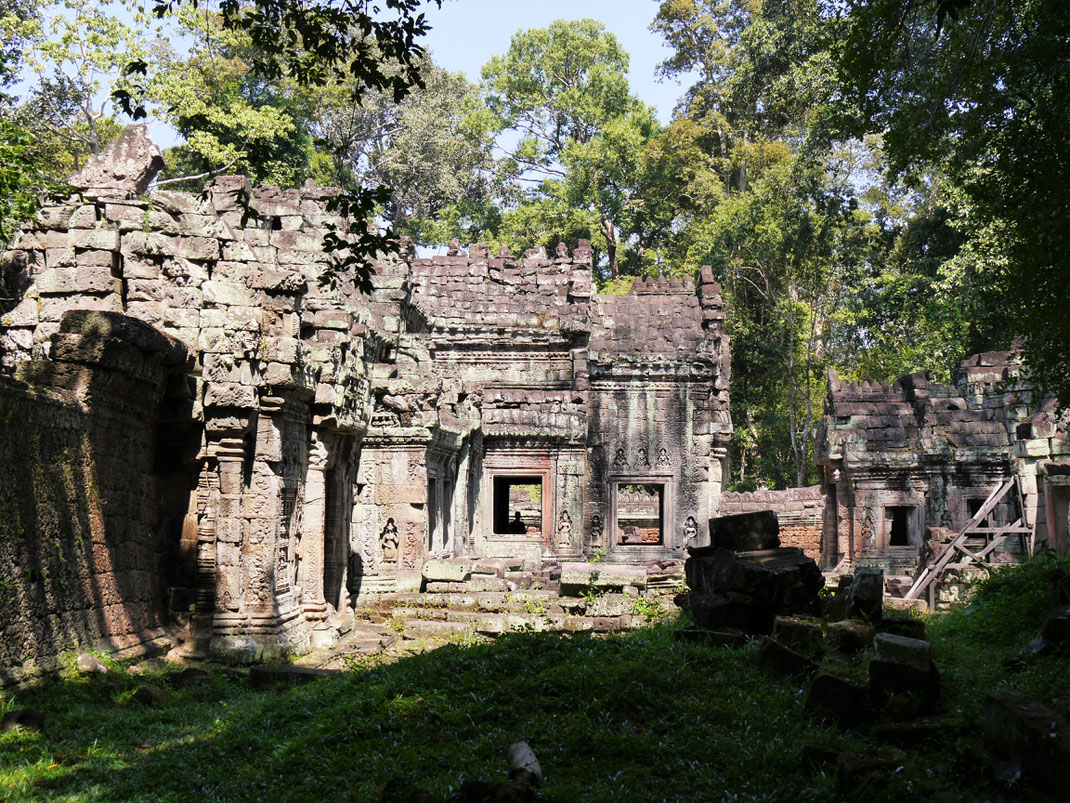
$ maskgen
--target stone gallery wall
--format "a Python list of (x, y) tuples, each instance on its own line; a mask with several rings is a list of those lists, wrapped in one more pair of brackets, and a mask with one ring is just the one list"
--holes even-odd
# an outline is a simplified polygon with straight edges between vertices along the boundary
[[(132, 126), (108, 153), (72, 179), (73, 196), (45, 207), (0, 262), (3, 303), (0, 321), (0, 366), (7, 375), (61, 374), (72, 353), (66, 327), (94, 312), (116, 331), (152, 331), (185, 345), (191, 355), (187, 379), (159, 400), (155, 484), (144, 496), (158, 521), (169, 516), (169, 560), (153, 593), (175, 618), (189, 621), (189, 648), (248, 660), (332, 643), (351, 623), (354, 607), (386, 594), (422, 588), (426, 560), (510, 557), (536, 564), (604, 553), (622, 563), (683, 556), (685, 544), (702, 543), (720, 495), (721, 466), (731, 429), (728, 407), (728, 341), (723, 335), (720, 291), (707, 268), (698, 283), (649, 279), (621, 298), (592, 293), (590, 246), (491, 256), (484, 245), (418, 260), (410, 242), (401, 242), (401, 253), (376, 260), (371, 295), (356, 292), (352, 275), (325, 246), (326, 231), (346, 232), (346, 223), (326, 211), (334, 192), (307, 184), (301, 190), (253, 189), (243, 177), (218, 178), (203, 195), (144, 191), (161, 162), (143, 127)], [(632, 483), (655, 484), (660, 506), (660, 543), (632, 547), (611, 538), (615, 489)], [(514, 484), (540, 488), (531, 526), (512, 533), (500, 521)], [(149, 519), (106, 519), (109, 534)], [(154, 421), (148, 407), (118, 416)], [(113, 441), (124, 445), (128, 432), (118, 429)]]
[(188, 353), (180, 343), (136, 321), (104, 314), (68, 313), (51, 339), (52, 360), (21, 363), (16, 378), (0, 377), (0, 580), (0, 682), (18, 678), (21, 672), (52, 665), (61, 651), (73, 647), (130, 650), (162, 636), (168, 613), (170, 587), (182, 581), (174, 574), (189, 489), (179, 456), (160, 454), (167, 440), (159, 432), (187, 392)]
[(821, 541), (824, 517), (824, 498), (820, 485), (779, 490), (762, 490), (751, 492), (730, 492), (722, 495), (719, 514), (723, 516), (771, 510), (777, 514), (779, 525), (779, 536), (783, 547), (800, 547), (809, 558), (819, 561), (821, 556)]
[[(931, 527), (959, 531), (989, 494), (1012, 476), (1020, 478), (1022, 502), (1005, 502), (995, 515), (1009, 524), (1020, 514), (1026, 526), (1038, 525), (1038, 476), (1050, 462), (1058, 474), (1058, 459), (1066, 459), (1065, 425), (1060, 429), (1053, 416), (1054, 400), (1037, 398), (1021, 374), (1021, 366), (1014, 352), (993, 352), (973, 356), (961, 363), (953, 385), (932, 385), (922, 373), (905, 376), (891, 384), (842, 384), (831, 371), (824, 417), (816, 440), (815, 459), (820, 469), (827, 507), (821, 556), (826, 567), (843, 560), (881, 565), (903, 574), (912, 574)], [(1047, 538), (1043, 519), (1036, 528), (1038, 539)]]

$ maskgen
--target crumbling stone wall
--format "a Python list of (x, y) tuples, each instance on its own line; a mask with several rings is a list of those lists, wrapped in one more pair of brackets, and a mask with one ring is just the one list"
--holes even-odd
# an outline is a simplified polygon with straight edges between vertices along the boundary
[[(965, 525), (981, 502), (1013, 474), (1023, 478), (1023, 510), (997, 510), (997, 515), (1011, 520), (1020, 514), (1028, 527), (1037, 521), (1036, 467), (1027, 453), (1051, 455), (1052, 438), (1030, 440), (1020, 425), (1027, 421), (1034, 398), (1032, 388), (1021, 378), (1021, 366), (1013, 352), (993, 352), (973, 356), (960, 364), (954, 385), (933, 385), (922, 373), (905, 376), (891, 384), (842, 384), (831, 371), (824, 417), (816, 440), (815, 459), (821, 470), (826, 512), (822, 550), (822, 562), (829, 567), (844, 559), (854, 563), (874, 563), (906, 575), (912, 573), (931, 528), (959, 529)], [(1018, 544), (1009, 541), (1007, 549), (1018, 549)]]
[(779, 490), (762, 490), (751, 492), (730, 492), (722, 494), (720, 504), (720, 515), (724, 516), (770, 510), (776, 513), (779, 521), (779, 538), (783, 546), (801, 548), (808, 557), (816, 561), (821, 560), (821, 543), (824, 521), (824, 498), (820, 485)]
[[(184, 344), (193, 356), (189, 380), (168, 405), (165, 453), (178, 456), (157, 471), (181, 471), (187, 496), (170, 491), (156, 506), (181, 510), (182, 527), (172, 528), (177, 558), (165, 571), (172, 615), (190, 615), (191, 648), (251, 659), (332, 643), (348, 626), (354, 605), (382, 594), (421, 589), (426, 560), (510, 557), (534, 564), (605, 553), (621, 563), (682, 556), (685, 545), (703, 542), (720, 496), (721, 466), (731, 429), (728, 407), (728, 341), (723, 335), (720, 290), (706, 268), (697, 287), (689, 280), (640, 281), (628, 297), (603, 297), (592, 292), (590, 246), (491, 257), (484, 245), (418, 260), (410, 243), (376, 262), (372, 295), (363, 296), (323, 243), (326, 230), (347, 228), (325, 208), (334, 191), (307, 185), (300, 190), (253, 189), (243, 177), (216, 178), (203, 196), (174, 192), (142, 193), (159, 167), (159, 154), (141, 127), (130, 127), (115, 148), (73, 181), (77, 193), (43, 209), (3, 260), (3, 280), (14, 296), (0, 319), (0, 366), (7, 374), (63, 362), (63, 323), (72, 311), (94, 311), (152, 327)], [(615, 488), (632, 483), (653, 483), (661, 490), (662, 541), (633, 548), (612, 537)], [(514, 476), (540, 485), (541, 526), (522, 533), (500, 533), (494, 524), (495, 489)], [(336, 275), (336, 284), (320, 284), (325, 271)]]
[(16, 679), (26, 670), (51, 665), (62, 651), (79, 647), (128, 650), (163, 636), (178, 544), (190, 489), (179, 456), (160, 453), (171, 444), (158, 433), (187, 391), (188, 352), (180, 343), (138, 322), (107, 314), (68, 313), (51, 341), (52, 360), (21, 363), (16, 378), (0, 376), (0, 637), (0, 681)]

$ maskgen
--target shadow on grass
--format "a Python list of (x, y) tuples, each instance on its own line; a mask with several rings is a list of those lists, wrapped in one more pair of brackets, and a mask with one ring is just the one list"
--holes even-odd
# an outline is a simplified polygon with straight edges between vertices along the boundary
[(752, 649), (734, 651), (673, 642), (671, 622), (608, 638), (558, 634), (514, 634), (487, 645), (447, 646), (388, 665), (355, 669), (342, 676), (279, 691), (254, 692), (241, 680), (218, 675), (204, 685), (188, 686), (160, 705), (148, 708), (127, 701), (131, 690), (146, 679), (126, 676), (121, 690), (110, 677), (72, 678), (5, 701), (5, 707), (35, 706), (47, 714), (46, 733), (0, 736), (0, 785), (12, 799), (143, 800), (375, 800), (393, 779), (405, 776), (437, 795), (449, 795), (468, 779), (505, 780), (504, 747), (522, 738), (532, 745), (546, 774), (545, 795), (561, 800), (768, 799), (827, 797), (831, 781), (804, 768), (798, 751), (808, 741), (859, 747), (859, 737), (830, 729), (803, 716), (800, 684), (773, 679), (752, 667)]

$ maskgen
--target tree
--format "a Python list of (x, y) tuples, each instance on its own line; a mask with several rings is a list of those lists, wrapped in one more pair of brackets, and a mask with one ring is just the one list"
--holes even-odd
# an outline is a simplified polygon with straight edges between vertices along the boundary
[(1027, 362), (1041, 384), (1070, 400), (1070, 275), (1070, 224), (1066, 189), (1070, 184), (1070, 164), (1064, 142), (1070, 123), (1070, 109), (1064, 101), (1070, 91), (1070, 7), (1058, 0), (854, 0), (829, 6), (843, 30), (836, 56), (839, 90), (838, 119), (841, 130), (851, 133), (881, 131), (894, 173), (908, 178), (926, 171), (938, 171), (962, 197), (971, 215), (965, 257), (974, 259), (974, 274), (984, 284), (976, 290), (1004, 312), (1010, 331), (1024, 338)]
[[(60, 142), (71, 160), (73, 170), (79, 169), (87, 156), (98, 154), (118, 128), (112, 120), (111, 95), (114, 80), (130, 59), (147, 59), (158, 30), (132, 0), (103, 3), (93, 0), (65, 0), (42, 10), (42, 14), (24, 22), (18, 29), (30, 43), (23, 60), (26, 68), (37, 76), (38, 81), (23, 104), (21, 116), (29, 126)], [(130, 15), (135, 27), (122, 23), (120, 14)]]
[(398, 233), (409, 235), (418, 243), (446, 242), (459, 235), (469, 240), (491, 224), (496, 199), (509, 196), (502, 165), (492, 157), (492, 119), (476, 88), (460, 73), (451, 73), (436, 66), (427, 56), (421, 66), (425, 86), (415, 89), (398, 103), (382, 92), (369, 92), (358, 102), (353, 102), (351, 88), (341, 85), (312, 91), (307, 102), (309, 113), (308, 125), (326, 152), (322, 169), (328, 181), (342, 187), (385, 186), (390, 193), (382, 212)]
[(627, 221), (636, 189), (630, 173), (644, 144), (659, 128), (651, 110), (630, 94), (627, 81), (628, 55), (600, 22), (589, 20), (555, 22), (546, 29), (522, 31), (514, 36), (506, 55), (493, 57), (482, 69), (488, 106), (498, 117), (498, 147), (524, 171), (526, 180), (538, 183), (532, 198), (543, 203), (554, 198), (592, 211), (598, 228), (587, 234), (605, 249), (610, 275), (616, 277), (620, 269), (618, 250), (629, 233)]

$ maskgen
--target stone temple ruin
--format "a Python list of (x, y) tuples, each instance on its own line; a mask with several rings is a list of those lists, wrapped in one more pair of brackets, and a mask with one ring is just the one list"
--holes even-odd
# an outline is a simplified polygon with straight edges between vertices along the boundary
[[(815, 459), (821, 472), (825, 511), (820, 561), (827, 568), (843, 565), (879, 567), (909, 588), (916, 572), (965, 529), (962, 545), (976, 554), (990, 546), (985, 562), (1010, 561), (1042, 542), (1065, 551), (1067, 544), (1067, 510), (1070, 449), (1065, 422), (1056, 420), (1054, 399), (1034, 397), (1015, 352), (993, 352), (973, 356), (960, 364), (953, 385), (932, 385), (922, 373), (905, 376), (891, 384), (845, 384), (831, 371), (824, 417), (818, 433)], [(946, 601), (951, 601), (958, 589), (950, 582)], [(1002, 543), (991, 543), (1004, 530)], [(992, 510), (985, 508), (991, 496)]]
[[(180, 620), (194, 648), (232, 656), (267, 655), (331, 645), (353, 622), (354, 611), (409, 594), (503, 592), (536, 575), (567, 588), (670, 586), (690, 548), (708, 547), (713, 516), (773, 509), (792, 555), (819, 558), (824, 568), (874, 564), (909, 575), (940, 528), (958, 528), (1003, 480), (1018, 477), (1023, 519), (1037, 538), (1065, 548), (1070, 471), (1066, 433), (1048, 405), (1036, 413), (1011, 355), (982, 355), (964, 363), (955, 387), (931, 386), (918, 374), (888, 386), (843, 386), (833, 374), (817, 451), (821, 488), (721, 496), (722, 477), (731, 427), (728, 402), (729, 356), (719, 287), (708, 268), (694, 281), (644, 279), (622, 297), (593, 292), (590, 245), (492, 256), (480, 245), (424, 260), (404, 241), (399, 255), (379, 259), (370, 296), (360, 293), (343, 270), (334, 288), (318, 280), (336, 261), (323, 239), (343, 223), (326, 210), (334, 190), (254, 188), (242, 177), (217, 178), (203, 195), (145, 190), (163, 161), (142, 127), (131, 126), (109, 153), (72, 179), (73, 195), (43, 208), (0, 264), (0, 675), (76, 644), (135, 650)], [(1000, 509), (988, 517), (1004, 523), (1014, 511)]]
[[(720, 292), (707, 268), (699, 282), (648, 278), (623, 297), (592, 292), (590, 247), (491, 256), (483, 246), (422, 260), (403, 242), (401, 255), (379, 260), (371, 296), (359, 294), (344, 273), (333, 290), (317, 282), (335, 257), (324, 249), (324, 233), (341, 223), (325, 211), (333, 190), (253, 188), (241, 177), (217, 178), (203, 196), (167, 191), (139, 197), (161, 162), (142, 127), (129, 127), (111, 153), (73, 179), (74, 195), (42, 210), (3, 261), (0, 396), (3, 520), (0, 524), (0, 578), (12, 592), (0, 599), (0, 665), (11, 666), (58, 644), (101, 641), (123, 648), (153, 638), (172, 616), (188, 617), (191, 642), (225, 654), (255, 643), (293, 652), (331, 643), (357, 608), (382, 596), (460, 581), (482, 559), (488, 588), (505, 588), (504, 572), (601, 556), (607, 565), (681, 561), (688, 545), (704, 543), (718, 504), (729, 436), (728, 359)], [(243, 224), (246, 205), (257, 215)]]

